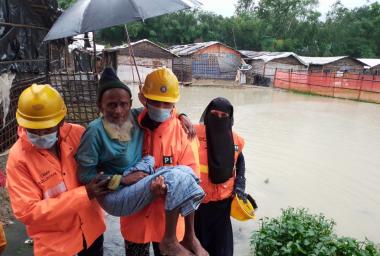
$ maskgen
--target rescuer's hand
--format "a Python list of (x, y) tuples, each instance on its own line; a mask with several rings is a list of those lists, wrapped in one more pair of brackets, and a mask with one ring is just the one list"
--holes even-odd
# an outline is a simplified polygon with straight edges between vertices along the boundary
[(247, 202), (247, 194), (245, 192), (245, 185), (246, 181), (245, 177), (241, 176), (236, 176), (235, 180), (234, 189), (234, 193), (238, 195), (240, 199), (241, 199), (245, 202)]
[(178, 116), (178, 117), (182, 126), (183, 130), (187, 133), (188, 137), (190, 140), (194, 139), (196, 135), (196, 131), (192, 123), (188, 117), (184, 114), (183, 113)]
[(85, 186), (87, 193), (88, 196), (90, 200), (97, 197), (103, 196), (111, 192), (113, 192), (107, 188), (108, 183), (110, 179), (110, 177), (104, 177), (103, 173), (102, 172), (98, 174), (97, 175), (91, 182), (86, 185)]

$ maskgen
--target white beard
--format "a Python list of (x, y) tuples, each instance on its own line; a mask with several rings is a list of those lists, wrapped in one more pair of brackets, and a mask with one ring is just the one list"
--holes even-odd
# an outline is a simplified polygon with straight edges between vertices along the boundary
[(108, 121), (103, 117), (103, 125), (105, 130), (110, 138), (118, 140), (122, 142), (126, 142), (131, 140), (131, 135), (133, 127), (133, 124), (130, 118), (120, 126), (120, 125), (112, 123)]

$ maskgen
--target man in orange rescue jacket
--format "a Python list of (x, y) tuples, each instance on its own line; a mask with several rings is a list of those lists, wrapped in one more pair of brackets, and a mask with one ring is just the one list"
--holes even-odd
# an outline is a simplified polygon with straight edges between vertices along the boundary
[[(144, 111), (138, 116), (138, 121), (144, 132), (144, 139), (143, 154), (155, 156), (155, 164), (154, 169), (164, 166), (170, 166), (183, 165), (191, 167), (198, 175), (198, 160), (197, 141), (190, 142), (176, 115), (175, 103), (179, 100), (179, 85), (176, 77), (169, 69), (161, 68), (150, 73), (146, 78), (144, 85), (142, 89), (142, 93), (146, 100)], [(137, 255), (135, 256), (149, 255), (149, 242), (153, 242), (154, 251), (156, 256), (161, 255), (194, 255), (208, 255), (206, 251), (203, 249), (195, 235), (194, 226), (194, 211), (199, 205), (194, 205), (193, 211), (184, 218), (179, 218), (176, 226), (177, 219), (169, 215), (179, 215), (178, 211), (165, 215), (164, 201), (161, 197), (153, 202), (138, 213), (125, 217), (121, 217), (121, 228), (122, 234), (125, 240), (126, 251), (126, 255)], [(164, 233), (168, 241), (163, 242)], [(165, 227), (168, 222), (171, 228)], [(177, 242), (182, 240), (181, 244)]]
[(195, 214), (195, 227), (196, 233), (202, 245), (208, 252), (211, 256), (233, 256), (233, 235), (230, 217), (231, 205), (233, 195), (236, 194), (244, 200), (246, 200), (245, 187), (245, 162), (242, 152), (244, 145), (244, 140), (236, 133), (232, 131), (233, 120), (233, 107), (227, 99), (219, 97), (211, 101), (202, 115), (201, 120), (204, 123), (195, 126), (200, 145), (199, 149), (201, 181), (201, 185), (206, 194), (205, 198)]
[(98, 256), (103, 255), (103, 235), (105, 228), (103, 213), (94, 197), (108, 193), (106, 187), (108, 180), (102, 180), (100, 174), (92, 183), (81, 187), (76, 178), (76, 170), (77, 166), (74, 158), (84, 127), (63, 122), (67, 110), (63, 100), (59, 93), (49, 85), (40, 85), (34, 84), (22, 92), (19, 98), (16, 118), (19, 125), (18, 134), (19, 138), (10, 151), (6, 169), (7, 173), (7, 187), (15, 217), (26, 225), (28, 235), (34, 240), (34, 256), (70, 256), (74, 255), (85, 256)]

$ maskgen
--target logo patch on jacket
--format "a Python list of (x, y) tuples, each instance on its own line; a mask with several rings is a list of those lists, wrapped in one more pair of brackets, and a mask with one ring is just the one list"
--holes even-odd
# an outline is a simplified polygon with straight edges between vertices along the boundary
[(236, 152), (239, 151), (239, 147), (236, 143), (234, 146), (234, 149)]
[(171, 156), (163, 156), (163, 164), (172, 164), (173, 162), (173, 157)]
[(40, 185), (46, 182), (50, 179), (56, 175), (57, 175), (57, 173), (49, 170), (47, 170), (40, 174), (40, 180), (39, 180), (36, 182)]

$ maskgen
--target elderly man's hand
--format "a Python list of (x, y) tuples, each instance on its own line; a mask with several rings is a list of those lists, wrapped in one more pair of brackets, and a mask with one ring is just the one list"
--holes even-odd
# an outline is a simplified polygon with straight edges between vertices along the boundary
[(110, 179), (110, 177), (105, 177), (104, 178), (103, 173), (99, 173), (91, 182), (86, 185), (85, 186), (87, 193), (88, 196), (90, 200), (97, 197), (103, 196), (111, 192), (113, 192), (107, 188), (108, 183)]
[(165, 195), (167, 191), (167, 187), (165, 183), (164, 184), (164, 180), (163, 176), (158, 176), (158, 177), (154, 179), (151, 183), (150, 188), (153, 194), (157, 197), (159, 197)]
[(137, 172), (133, 172), (123, 177), (121, 183), (126, 186), (131, 185), (137, 182), (147, 176), (148, 174), (144, 172), (140, 171), (135, 171)]

